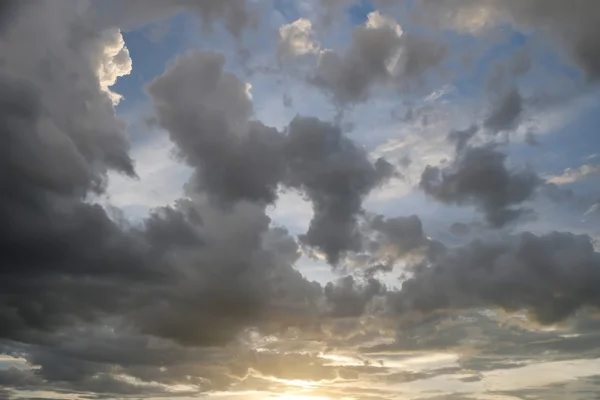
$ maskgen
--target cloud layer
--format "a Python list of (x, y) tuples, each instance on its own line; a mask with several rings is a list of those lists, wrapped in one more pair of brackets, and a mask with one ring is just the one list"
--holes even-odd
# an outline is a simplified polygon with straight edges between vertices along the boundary
[[(540, 67), (549, 47), (566, 63), (557, 74), (580, 92), (593, 97), (600, 66), (595, 49), (600, 9), (591, 2), (528, 1), (417, 1), (411, 11), (382, 0), (365, 11), (354, 1), (293, 2), (293, 6), (257, 1), (49, 1), (5, 1), (0, 7), (0, 376), (0, 399), (49, 398), (148, 398), (248, 396), (275, 398), (284, 393), (302, 398), (432, 398), (503, 396), (547, 395), (566, 378), (577, 395), (597, 388), (600, 257), (597, 244), (598, 168), (593, 155), (579, 153), (596, 147), (585, 118), (570, 124), (569, 133), (585, 144), (569, 146), (558, 131), (531, 146), (529, 125), (544, 104), (571, 104), (576, 95), (544, 98), (529, 71)], [(128, 210), (111, 206), (111, 177), (151, 184), (138, 176), (132, 148), (170, 142), (175, 153), (151, 152), (192, 171), (176, 200), (132, 217)], [(172, 23), (177, 14), (200, 26), (201, 37), (154, 74), (133, 56), (151, 41), (145, 36), (156, 23)], [(469, 63), (451, 50), (471, 39), (498, 52), (483, 57), (474, 81), (464, 82), (462, 68)], [(286, 228), (273, 214), (293, 195), (300, 197), (289, 214), (303, 216)], [(247, 73), (239, 54), (265, 59), (277, 66)], [(490, 34), (508, 26), (516, 37), (536, 38), (528, 48)], [(310, 267), (327, 269), (329, 280), (312, 281)], [(125, 122), (144, 119), (142, 136)], [(536, 370), (556, 378), (536, 381)], [(139, 97), (124, 99), (120, 87)], [(373, 149), (387, 147), (385, 158)]]

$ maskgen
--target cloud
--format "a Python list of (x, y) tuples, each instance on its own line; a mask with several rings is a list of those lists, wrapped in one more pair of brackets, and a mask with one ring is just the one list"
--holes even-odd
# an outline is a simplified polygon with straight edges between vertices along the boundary
[[(117, 118), (109, 95), (102, 90), (97, 73), (98, 60), (104, 58), (105, 38), (100, 31), (88, 30), (77, 10), (43, 1), (17, 9), (13, 22), (0, 37), (3, 59), (1, 67), (0, 127), (3, 143), (0, 206), (0, 231), (1, 265), (0, 340), (21, 348), (28, 360), (43, 367), (39, 372), (49, 382), (75, 381), (97, 386), (80, 386), (81, 390), (138, 393), (143, 389), (113, 379), (112, 362), (77, 362), (83, 355), (53, 362), (30, 346), (60, 347), (71, 329), (109, 325), (115, 330), (132, 334), (146, 334), (192, 346), (224, 345), (247, 327), (262, 325), (277, 327), (280, 321), (311, 316), (318, 309), (313, 304), (323, 295), (320, 285), (306, 281), (292, 266), (299, 254), (295, 240), (283, 229), (271, 228), (264, 206), (239, 199), (228, 209), (217, 207), (190, 188), (189, 198), (178, 201), (174, 206), (155, 209), (139, 226), (113, 220), (101, 206), (87, 202), (89, 196), (103, 193), (108, 170), (135, 177), (123, 121)], [(207, 100), (197, 99), (191, 106), (206, 106), (208, 118), (216, 121), (215, 138), (227, 134), (228, 122), (235, 130), (246, 121), (238, 115), (250, 112), (245, 85), (232, 79), (227, 85), (216, 79), (212, 99), (226, 114), (213, 113)], [(195, 78), (219, 68), (220, 56), (208, 55), (192, 73)], [(174, 128), (174, 142), (185, 150), (188, 138)], [(112, 389), (103, 389), (94, 376), (106, 378)], [(34, 52), (22, 53), (23, 42)], [(229, 115), (224, 102), (236, 108)], [(241, 142), (252, 152), (254, 143)], [(195, 100), (183, 90), (184, 100)], [(84, 351), (95, 351), (91, 342)]]
[(315, 34), (312, 29), (312, 25), (310, 21), (304, 18), (301, 18), (291, 23), (283, 25), (279, 29), (279, 38), (277, 54), (279, 60), (283, 60), (307, 54), (317, 53), (319, 49), (319, 45), (315, 39)]
[[(511, 386), (498, 377), (503, 370), (512, 376), (534, 373), (537, 368), (524, 366), (533, 359), (553, 361), (579, 355), (596, 356), (599, 256), (589, 236), (570, 233), (510, 233), (480, 229), (478, 222), (453, 224), (450, 229), (463, 242), (476, 235), (478, 240), (454, 247), (441, 242), (439, 231), (426, 236), (432, 214), (426, 201), (390, 204), (385, 216), (365, 210), (364, 199), (398, 174), (394, 166), (354, 141), (362, 132), (345, 133), (337, 124), (300, 114), (277, 130), (256, 119), (250, 84), (227, 69), (224, 55), (197, 50), (177, 58), (146, 87), (158, 129), (131, 152), (126, 125), (114, 108), (120, 96), (110, 90), (118, 78), (131, 72), (132, 62), (121, 32), (184, 10), (197, 11), (207, 26), (223, 22), (236, 37), (253, 24), (255, 1), (160, 2), (154, 0), (58, 3), (43, 1), (1, 3), (0, 19), (0, 355), (0, 398), (49, 397), (97, 398), (230, 396), (232, 390), (243, 396), (277, 396), (294, 388), (294, 395), (344, 397), (430, 397), (457, 388), (464, 394), (494, 395), (483, 386), (491, 382), (496, 390), (521, 390), (527, 383)], [(415, 157), (417, 140), (456, 149), (454, 161), (424, 170), (419, 187), (445, 205), (474, 205), (494, 228), (504, 226), (526, 212), (525, 205), (540, 190), (555, 200), (577, 195), (556, 185), (597, 173), (591, 163), (545, 181), (530, 171), (509, 168), (506, 155), (493, 145), (475, 147), (479, 124), (444, 135), (449, 129), (443, 122), (434, 136), (413, 135), (398, 146), (417, 171), (446, 155)], [(400, 87), (405, 81), (420, 81), (423, 72), (441, 63), (445, 51), (434, 40), (405, 33), (394, 18), (375, 12), (354, 31), (347, 52), (322, 51), (319, 57), (338, 57), (338, 65), (316, 82), (342, 106), (361, 102), (378, 86)], [(169, 139), (181, 164), (163, 188), (174, 191), (160, 201), (144, 203), (150, 210), (132, 222), (106, 200), (108, 179), (135, 180), (138, 175), (132, 155), (140, 155), (139, 177), (147, 178), (166, 167), (155, 145)], [(304, 197), (308, 214), (302, 211), (302, 234), (296, 237), (267, 216), (285, 191)], [(281, 30), (279, 50), (286, 57), (316, 53), (318, 45), (307, 20), (297, 20)], [(522, 96), (515, 88), (516, 97), (501, 97), (482, 128), (498, 131), (512, 129), (521, 117)], [(324, 285), (307, 280), (296, 267), (304, 249), (336, 266), (330, 273), (338, 279)], [(131, 185), (137, 190), (117, 200), (118, 206), (135, 202), (154, 186), (140, 180)], [(414, 108), (422, 128), (435, 125), (433, 106)], [(436, 89), (423, 102), (447, 101)], [(505, 320), (491, 318), (488, 309), (507, 311)], [(541, 328), (515, 313), (523, 312), (547, 327)], [(351, 3), (337, 0), (324, 5), (340, 8)], [(443, 231), (459, 217), (449, 212)], [(256, 97), (264, 90), (258, 79), (253, 82)], [(403, 208), (419, 209), (422, 219)], [(341, 277), (349, 266), (353, 275)], [(482, 15), (488, 24), (494, 14)]]
[(469, 223), (455, 222), (450, 226), (449, 230), (454, 236), (461, 237), (468, 236), (478, 231), (482, 228), (481, 224), (476, 222)]
[(585, 216), (598, 214), (600, 211), (600, 199), (590, 206), (584, 214)]
[(342, 54), (326, 48), (319, 53), (318, 62), (314, 75), (309, 81), (331, 95), (337, 104), (342, 105), (363, 102), (368, 98), (372, 88), (376, 86), (394, 85), (405, 80), (413, 81), (419, 79), (424, 72), (438, 65), (445, 56), (445, 47), (430, 39), (404, 33), (401, 26), (392, 18), (376, 11), (369, 13), (366, 24), (353, 29), (351, 42), (347, 51)]
[(525, 310), (541, 324), (550, 324), (562, 321), (583, 307), (598, 307), (600, 302), (593, 288), (599, 278), (600, 256), (594, 249), (590, 239), (587, 235), (555, 232), (539, 236), (529, 233), (505, 236), (489, 241), (476, 240), (465, 246), (449, 250), (429, 266), (415, 271), (414, 276), (403, 283), (400, 292), (390, 294), (390, 304), (398, 312), (403, 313), (415, 310), (428, 313), (437, 311), (476, 308), (499, 308), (511, 312)]
[(278, 184), (303, 191), (313, 203), (314, 215), (307, 233), (301, 237), (302, 242), (325, 253), (329, 262), (335, 265), (344, 251), (357, 250), (360, 242), (355, 220), (362, 209), (362, 199), (393, 174), (393, 167), (383, 159), (371, 163), (366, 152), (343, 135), (339, 127), (314, 118), (296, 117), (289, 125), (285, 134), (250, 119), (253, 113), (251, 100), (246, 93), (247, 85), (232, 74), (223, 70), (224, 58), (221, 54), (197, 52), (187, 56), (179, 58), (167, 72), (153, 81), (147, 89), (155, 105), (159, 124), (168, 132), (171, 138), (179, 147), (181, 157), (197, 170), (190, 186), (191, 190), (203, 190), (229, 205), (242, 200), (271, 204), (276, 201)]
[(101, 88), (108, 93), (114, 105), (118, 104), (122, 98), (122, 96), (110, 90), (110, 86), (114, 85), (119, 77), (125, 76), (131, 73), (132, 69), (132, 61), (130, 57), (129, 52), (126, 46), (121, 33), (118, 29), (113, 28), (106, 31), (102, 32), (102, 36), (106, 42), (103, 53), (99, 61), (98, 74)]
[[(186, 345), (222, 345), (234, 339), (237, 333), (245, 327), (258, 326), (296, 317), (308, 317), (315, 311), (314, 304), (319, 298), (321, 289), (318, 284), (306, 281), (292, 266), (299, 256), (297, 245), (284, 229), (271, 228), (263, 206), (249, 203), (238, 203), (229, 209), (216, 208), (197, 200), (181, 204), (187, 218), (175, 210), (167, 209), (145, 222), (145, 232), (150, 247), (165, 266), (171, 265), (170, 284), (158, 292), (162, 294), (157, 303), (143, 296), (138, 307), (133, 309), (129, 320), (135, 321), (142, 332), (172, 339)], [(153, 290), (147, 294), (153, 296)]]
[(283, 179), (284, 161), (282, 154), (285, 139), (276, 129), (267, 127), (256, 121), (250, 121), (253, 111), (252, 101), (247, 93), (247, 84), (231, 73), (223, 70), (225, 59), (222, 54), (197, 52), (187, 56), (179, 57), (165, 73), (149, 84), (148, 91), (155, 106), (159, 124), (168, 132), (172, 141), (177, 144), (181, 158), (196, 169), (195, 184), (201, 189), (206, 190), (224, 202), (234, 202), (238, 200), (261, 201), (267, 203), (274, 203), (278, 183)]
[(517, 95), (513, 92), (518, 91), (516, 87), (517, 79), (526, 76), (533, 69), (529, 46), (523, 46), (514, 52), (510, 57), (494, 62), (490, 69), (489, 77), (487, 77), (486, 90), (492, 95), (496, 95), (500, 94), (504, 96), (505, 102), (508, 97)]
[(369, 302), (376, 296), (381, 296), (385, 294), (386, 290), (385, 286), (377, 280), (373, 278), (368, 278), (364, 284), (359, 283), (350, 275), (339, 280), (335, 283), (329, 283), (324, 287), (324, 292), (327, 302), (331, 304), (332, 308), (330, 312), (333, 316), (340, 317), (357, 317), (363, 314)]
[(367, 266), (366, 275), (371, 275), (377, 272), (391, 272), (396, 262), (407, 259), (411, 256), (417, 256), (418, 251), (427, 249), (429, 242), (424, 233), (421, 220), (416, 216), (387, 218), (381, 215), (369, 216), (362, 227), (364, 239), (363, 252), (353, 257), (353, 262), (363, 269)]
[(337, 264), (343, 252), (360, 250), (361, 238), (357, 228), (357, 218), (362, 211), (362, 201), (371, 191), (379, 186), (394, 173), (392, 165), (380, 158), (374, 164), (369, 160), (366, 152), (347, 138), (343, 136), (339, 127), (321, 121), (315, 118), (295, 118), (289, 125), (288, 141), (286, 155), (289, 166), (289, 175), (285, 184), (303, 191), (312, 202), (314, 215), (306, 234), (301, 236), (302, 242), (323, 252), (331, 264)]
[(536, 0), (525, 2), (517, 0), (511, 0), (499, 2), (491, 0), (481, 1), (464, 0), (454, 1), (441, 1), (421, 0), (419, 4), (422, 8), (423, 14), (440, 26), (459, 30), (464, 32), (477, 33), (487, 28), (497, 26), (505, 22), (512, 22), (520, 31), (538, 33), (547, 37), (553, 41), (569, 55), (575, 63), (579, 65), (589, 78), (593, 80), (597, 79), (600, 73), (600, 56), (594, 43), (600, 32), (598, 26), (600, 19), (600, 9), (595, 3), (584, 0), (579, 0), (568, 4), (559, 0)]
[(568, 184), (591, 178), (600, 175), (600, 165), (594, 164), (584, 164), (577, 168), (568, 168), (564, 170), (562, 174), (558, 175), (549, 175), (545, 177), (548, 182), (553, 183), (557, 185), (561, 185)]
[[(80, 319), (86, 319), (115, 307), (115, 300), (100, 294), (115, 279), (122, 278), (125, 284), (136, 274), (144, 275), (136, 255), (137, 247), (121, 229), (111, 221), (102, 208), (84, 201), (87, 194), (103, 192), (107, 171), (112, 170), (131, 176), (136, 175), (129, 155), (124, 122), (116, 117), (111, 100), (99, 85), (96, 60), (102, 56), (103, 44), (100, 34), (81, 25), (76, 9), (47, 2), (20, 5), (10, 25), (0, 38), (3, 60), (0, 70), (0, 85), (3, 89), (0, 101), (2, 139), (3, 143), (0, 205), (2, 262), (3, 279), (0, 285), (3, 299), (0, 308), (0, 337), (27, 340), (37, 334)], [(26, 54), (21, 51), (25, 42), (32, 52)], [(122, 287), (117, 283), (114, 287), (116, 297)], [(86, 293), (85, 299), (74, 301), (81, 293)]]
[(484, 127), (488, 129), (493, 133), (514, 129), (523, 110), (522, 98), (519, 92), (515, 87), (507, 93), (507, 94), (500, 98), (498, 102), (493, 109), (484, 122)]
[(457, 154), (456, 158), (450, 165), (443, 167), (435, 167), (429, 166), (423, 171), (419, 185), (428, 195), (443, 203), (460, 205), (471, 204), (479, 208), (485, 215), (487, 222), (492, 226), (501, 227), (523, 215), (527, 210), (514, 207), (533, 197), (536, 189), (541, 183), (541, 179), (534, 173), (528, 170), (511, 170), (505, 165), (506, 155), (500, 152), (493, 145), (487, 145), (482, 147), (468, 147)]
[(455, 142), (456, 148), (456, 152), (459, 153), (465, 148), (469, 140), (475, 136), (479, 132), (479, 128), (477, 125), (473, 125), (468, 128), (463, 130), (459, 130), (451, 131), (448, 135), (448, 140), (451, 142)]

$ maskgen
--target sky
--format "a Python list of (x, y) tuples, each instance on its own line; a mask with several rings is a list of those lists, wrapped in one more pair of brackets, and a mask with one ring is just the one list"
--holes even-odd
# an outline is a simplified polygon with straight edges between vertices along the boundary
[(478, 400), (593, 399), (600, 391), (600, 137), (596, 130), (600, 123), (600, 2), (583, 0), (3, 0), (0, 11), (0, 400), (59, 399), (387, 400), (391, 399)]

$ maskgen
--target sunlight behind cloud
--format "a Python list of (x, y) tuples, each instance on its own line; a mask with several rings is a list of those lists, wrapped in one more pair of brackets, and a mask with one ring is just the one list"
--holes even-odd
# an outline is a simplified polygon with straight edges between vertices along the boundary
[(600, 1), (584, 0), (35, 0), (0, 0), (0, 361), (0, 399), (297, 400), (478, 400), (555, 399), (586, 400), (600, 392), (600, 164), (598, 160), (600, 113)]
[(278, 397), (272, 399), (275, 400), (331, 400), (333, 399), (329, 397), (313, 396), (307, 396), (297, 395), (285, 394)]

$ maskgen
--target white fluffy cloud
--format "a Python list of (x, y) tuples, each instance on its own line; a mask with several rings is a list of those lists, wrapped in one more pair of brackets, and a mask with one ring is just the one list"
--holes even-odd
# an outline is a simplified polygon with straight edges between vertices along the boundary
[(125, 76), (130, 74), (132, 70), (132, 61), (130, 57), (129, 51), (125, 44), (121, 31), (115, 27), (102, 32), (102, 38), (103, 50), (98, 61), (98, 65), (97, 69), (100, 86), (110, 97), (115, 106), (122, 100), (123, 96), (111, 90), (110, 87), (114, 85), (119, 77)]
[(312, 28), (312, 24), (308, 19), (300, 18), (289, 24), (285, 24), (279, 28), (279, 32), (278, 55), (279, 59), (284, 59), (318, 52), (320, 46), (315, 38), (315, 34)]

